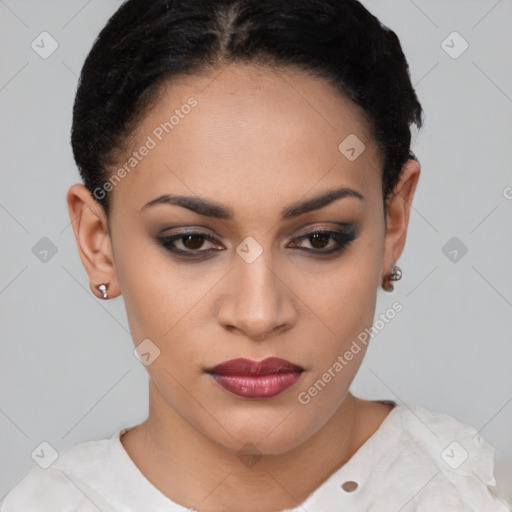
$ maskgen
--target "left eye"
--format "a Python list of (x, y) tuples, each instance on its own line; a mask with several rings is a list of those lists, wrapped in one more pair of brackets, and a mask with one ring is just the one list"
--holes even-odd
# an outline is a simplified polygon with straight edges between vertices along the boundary
[[(347, 245), (355, 239), (355, 234), (351, 231), (346, 231), (342, 230), (338, 231), (322, 230), (315, 230), (315, 231), (305, 234), (295, 240), (307, 240), (313, 248), (305, 248), (305, 251), (322, 254), (329, 254), (343, 250)], [(334, 242), (331, 246), (330, 250), (325, 250), (331, 238)]]

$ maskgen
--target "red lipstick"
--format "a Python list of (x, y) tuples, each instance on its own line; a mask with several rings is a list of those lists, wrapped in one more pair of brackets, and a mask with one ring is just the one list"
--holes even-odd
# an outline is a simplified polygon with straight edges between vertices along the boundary
[(304, 369), (286, 360), (275, 357), (271, 357), (258, 362), (240, 358), (227, 361), (207, 370), (214, 380), (225, 389), (239, 396), (249, 398), (271, 398), (281, 393), (293, 385), (299, 378)]

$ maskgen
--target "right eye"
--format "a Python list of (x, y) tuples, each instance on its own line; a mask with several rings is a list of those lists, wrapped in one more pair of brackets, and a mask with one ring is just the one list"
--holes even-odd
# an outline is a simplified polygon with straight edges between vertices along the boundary
[[(190, 231), (174, 234), (175, 235), (157, 237), (157, 241), (167, 250), (174, 254), (190, 256), (199, 256), (209, 254), (218, 250), (219, 249), (209, 250), (198, 250), (203, 246), (205, 242), (216, 243), (217, 241), (214, 237), (205, 233)], [(180, 244), (182, 248), (175, 246)]]

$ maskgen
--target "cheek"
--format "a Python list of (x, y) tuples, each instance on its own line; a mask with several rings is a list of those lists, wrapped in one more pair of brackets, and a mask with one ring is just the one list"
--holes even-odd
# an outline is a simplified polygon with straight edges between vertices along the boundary
[(361, 364), (369, 342), (369, 337), (366, 330), (372, 326), (376, 307), (378, 282), (381, 268), (382, 248), (375, 240), (376, 233), (364, 233), (351, 250), (330, 266), (318, 267), (324, 269), (316, 273), (304, 272), (300, 281), (301, 286), (297, 293), (308, 307), (304, 310), (305, 316), (303, 323), (311, 341), (306, 359), (310, 362), (312, 371), (302, 384), (299, 390), (307, 394), (301, 403), (317, 410), (328, 407), (332, 410), (342, 400)]
[[(149, 338), (160, 350), (160, 355), (157, 361), (171, 370), (175, 368), (178, 373), (184, 373), (185, 368), (199, 367), (206, 351), (200, 347), (205, 336), (200, 327), (201, 319), (198, 315), (204, 314), (203, 310), (209, 291), (219, 278), (214, 271), (206, 271), (198, 278), (199, 266), (189, 265), (181, 265), (173, 261), (165, 252), (149, 240), (141, 242), (131, 242), (120, 236), (117, 242), (116, 272), (124, 301), (131, 334), (135, 345)], [(133, 250), (127, 251), (129, 245), (137, 247)]]
[(119, 229), (119, 235), (115, 237), (116, 273), (120, 288), (124, 301), (131, 332), (135, 344), (146, 338), (153, 340), (158, 344), (158, 339), (172, 328), (181, 309), (180, 304), (172, 304), (172, 298), (180, 295), (175, 291), (179, 284), (173, 282), (172, 276), (159, 253), (158, 248), (146, 234), (138, 233), (134, 230), (130, 232), (126, 229)]
[(316, 319), (318, 334), (331, 339), (330, 345), (337, 350), (342, 349), (344, 343), (372, 324), (376, 305), (379, 278), (381, 269), (381, 252), (375, 246), (371, 247), (366, 240), (361, 239), (353, 248), (338, 260), (329, 264), (318, 264), (314, 269), (310, 263), (308, 268), (302, 267), (300, 274), (289, 278), (294, 283), (293, 290), (306, 307), (304, 312)]

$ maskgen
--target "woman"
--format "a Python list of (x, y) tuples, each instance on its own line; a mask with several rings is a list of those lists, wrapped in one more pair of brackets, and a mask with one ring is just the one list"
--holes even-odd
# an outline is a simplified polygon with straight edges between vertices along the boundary
[(510, 511), (495, 491), (493, 448), (471, 428), (444, 414), (382, 400), (361, 400), (348, 391), (367, 349), (366, 331), (373, 323), (378, 287), (390, 292), (402, 273), (396, 263), (405, 245), (410, 209), (421, 169), (410, 149), (412, 123), (421, 128), (422, 110), (410, 81), (408, 66), (397, 37), (355, 0), (311, 0), (299, 2), (272, 0), (129, 0), (120, 7), (99, 35), (83, 67), (73, 113), (72, 146), (84, 183), (71, 186), (67, 199), (79, 253), (90, 280), (91, 290), (102, 300), (123, 296), (136, 350), (150, 377), (150, 406), (147, 420), (104, 439), (70, 447), (48, 469), (34, 469), (6, 498), (1, 511), (259, 511)]

